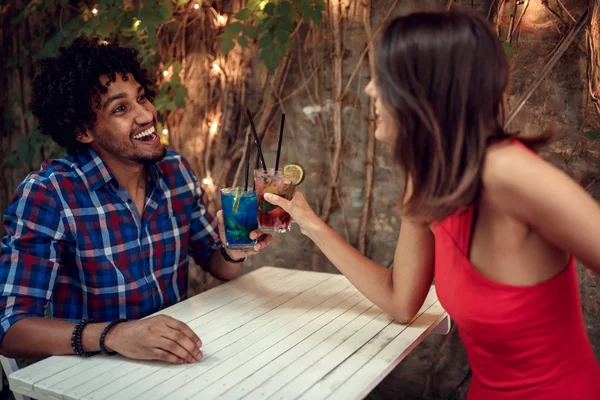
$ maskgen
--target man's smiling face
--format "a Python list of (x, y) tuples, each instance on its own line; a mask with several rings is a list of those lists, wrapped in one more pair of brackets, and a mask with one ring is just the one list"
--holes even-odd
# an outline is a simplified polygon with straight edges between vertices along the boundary
[(157, 112), (155, 107), (146, 97), (144, 89), (131, 74), (123, 75), (117, 72), (115, 82), (109, 82), (108, 76), (102, 76), (99, 81), (108, 88), (107, 93), (101, 94), (99, 108), (95, 108), (97, 119), (91, 131), (78, 140), (87, 143), (105, 162), (108, 157), (129, 164), (149, 164), (157, 162), (164, 158), (166, 151), (160, 140), (156, 127)]

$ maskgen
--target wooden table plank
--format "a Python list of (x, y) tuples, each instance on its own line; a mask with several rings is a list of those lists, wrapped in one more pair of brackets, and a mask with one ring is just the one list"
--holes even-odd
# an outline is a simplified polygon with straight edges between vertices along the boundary
[[(382, 330), (392, 323), (393, 319), (389, 316), (377, 308), (380, 313), (377, 317), (372, 320), (358, 331), (341, 343), (330, 352), (326, 354), (321, 353), (321, 358), (315, 363), (309, 366), (302, 364), (303, 371), (284, 387), (279, 390), (267, 398), (272, 399), (285, 399), (296, 398), (308, 390), (321, 379), (333, 370), (367, 343)], [(436, 300), (435, 296), (428, 296), (429, 304), (425, 303), (420, 311), (421, 313), (430, 306)], [(431, 288), (430, 293), (434, 290)], [(294, 365), (296, 368), (299, 364)]]
[[(176, 313), (179, 309), (202, 304), (205, 301), (210, 298), (218, 295), (224, 292), (229, 292), (238, 287), (243, 287), (267, 280), (277, 280), (289, 275), (296, 274), (301, 271), (296, 270), (272, 267), (262, 267), (255, 270), (251, 273), (245, 274), (226, 284), (217, 286), (209, 290), (196, 295), (182, 302), (175, 304), (168, 308), (169, 312)], [(163, 311), (160, 311), (152, 315), (160, 314)]]
[[(410, 324), (406, 325), (395, 323), (391, 323), (357, 351), (331, 372), (323, 377), (300, 397), (300, 399), (322, 399), (326, 398), (335, 391), (343, 384), (350, 379), (353, 379), (353, 375), (362, 368), (396, 338), (404, 332)], [(428, 318), (431, 314), (433, 309), (433, 314), (436, 319), (440, 317), (435, 311), (435, 304), (438, 304), (435, 290), (431, 289), (420, 311), (413, 320), (414, 323), (420, 324), (422, 320)], [(369, 382), (364, 382), (367, 387)]]
[[(285, 330), (272, 334), (244, 351), (244, 355), (238, 354), (234, 360), (228, 360), (230, 365), (225, 369), (225, 363), (209, 372), (215, 377), (202, 382), (203, 389), (196, 392), (192, 399), (199, 398), (214, 398), (236, 383), (249, 375), (254, 371), (278, 357), (320, 329), (349, 308), (361, 301), (360, 296), (356, 295), (357, 291), (355, 287), (348, 286), (334, 296), (294, 321)], [(232, 379), (222, 379), (223, 376), (228, 376)]]
[(324, 290), (330, 280), (340, 279), (333, 275), (324, 276), (316, 274), (305, 274), (302, 280), (291, 286), (289, 290), (272, 301), (265, 303), (263, 307), (247, 315), (247, 319), (240, 319), (231, 321), (215, 331), (197, 332), (204, 342), (203, 349), (204, 358), (200, 363), (176, 366), (172, 366), (159, 363), (152, 365), (146, 365), (141, 367), (147, 374), (138, 381), (130, 382), (130, 386), (120, 391), (118, 395), (128, 399), (134, 398), (160, 385), (162, 390), (172, 384), (171, 378), (178, 375), (184, 379), (188, 377), (194, 377), (198, 374), (213, 367), (216, 362), (212, 355), (222, 350), (231, 352), (240, 346), (239, 340), (248, 334), (258, 330), (272, 321), (286, 314), (279, 306), (286, 304), (291, 307), (300, 305), (316, 292)]
[[(228, 308), (229, 304), (219, 308), (215, 308), (215, 304), (222, 304), (219, 297), (212, 296), (205, 305), (196, 304), (195, 307), (179, 308), (179, 316), (187, 320), (186, 315), (201, 315), (195, 321), (199, 320), (204, 316), (221, 309), (234, 309)], [(291, 274), (284, 274), (281, 280), (274, 279), (274, 280), (262, 278), (262, 288), (271, 290), (281, 287), (293, 287), (293, 285), (298, 285), (300, 280), (305, 279), (301, 275), (295, 274), (293, 270)], [(95, 366), (93, 373), (80, 372), (78, 380), (82, 386), (88, 386), (87, 382), (94, 379), (96, 375), (101, 375), (112, 370), (115, 366), (105, 363), (101, 363), (101, 365)], [(42, 381), (39, 385), (43, 385), (44, 389), (53, 390), (52, 385), (56, 386), (58, 391), (62, 390), (61, 384), (58, 379), (54, 379), (48, 384)], [(236, 289), (244, 288), (248, 285), (255, 288), (258, 284), (256, 280), (248, 280), (242, 284), (239, 283), (233, 287)], [(149, 365), (147, 370), (155, 370), (164, 368), (167, 366), (162, 363), (158, 365)], [(124, 358), (118, 357), (123, 362), (130, 362)], [(85, 387), (77, 390), (77, 392), (85, 391)], [(63, 379), (64, 375), (57, 378)], [(264, 291), (267, 293), (272, 293), (267, 290)], [(245, 294), (249, 293), (247, 288)], [(211, 310), (206, 313), (205, 310)], [(215, 303), (216, 299), (219, 303)], [(279, 294), (279, 292), (274, 293)]]
[[(356, 297), (360, 302), (348, 310), (311, 336), (280, 356), (273, 360), (268, 364), (254, 372), (243, 380), (217, 398), (236, 399), (244, 397), (279, 372), (290, 366), (304, 355), (310, 352), (316, 352), (314, 349), (319, 345), (374, 306), (371, 302), (359, 293), (348, 300), (352, 303)], [(223, 377), (224, 384), (227, 380), (227, 377)], [(236, 374), (236, 379), (239, 375), (240, 374)]]
[[(426, 313), (421, 315), (414, 323), (409, 326), (387, 346), (380, 351), (376, 356), (368, 362), (331, 395), (328, 399), (346, 400), (352, 398), (360, 399), (367, 395), (386, 375), (406, 357), (409, 353), (428, 333), (435, 325), (434, 323), (442, 320), (446, 314), (438, 301)], [(370, 382), (367, 386), (364, 384)]]
[[(278, 316), (265, 325), (261, 319), (257, 319), (248, 324), (249, 328), (240, 333), (234, 342), (228, 341), (227, 345), (216, 351), (210, 350), (207, 358), (184, 373), (176, 377), (167, 383), (163, 383), (156, 393), (164, 393), (165, 397), (180, 398), (187, 398), (194, 395), (198, 388), (211, 383), (224, 373), (234, 368), (237, 363), (259, 354), (263, 346), (268, 346), (272, 340), (276, 340), (278, 334), (285, 335), (294, 330), (296, 319), (311, 315), (311, 310), (340, 291), (350, 286), (348, 281), (337, 276), (292, 299), (287, 305), (291, 308), (285, 312), (280, 308), (274, 310), (273, 314)], [(216, 374), (211, 370), (223, 364), (226, 365), (219, 368), (220, 373)], [(145, 394), (153, 398), (154, 392)], [(253, 325), (262, 326), (256, 330)]]
[(195, 364), (173, 365), (152, 361), (133, 361), (120, 356), (97, 356), (87, 359), (74, 356), (52, 357), (12, 374), (9, 379), (12, 390), (39, 399), (73, 400), (126, 399), (242, 399), (286, 399), (291, 398), (316, 399), (361, 399), (428, 334), (446, 315), (438, 301), (433, 286), (416, 318), (408, 325), (398, 324), (362, 295), (342, 275), (268, 267), (264, 267), (154, 314), (165, 314), (186, 322), (203, 340), (204, 360)]

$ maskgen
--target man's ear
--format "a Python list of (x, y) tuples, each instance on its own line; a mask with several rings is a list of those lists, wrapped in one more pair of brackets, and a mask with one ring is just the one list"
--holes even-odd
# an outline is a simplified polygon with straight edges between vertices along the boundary
[(86, 130), (82, 132), (78, 132), (76, 135), (76, 140), (77, 140), (82, 143), (87, 144), (91, 143), (94, 140), (91, 134), (88, 130)]

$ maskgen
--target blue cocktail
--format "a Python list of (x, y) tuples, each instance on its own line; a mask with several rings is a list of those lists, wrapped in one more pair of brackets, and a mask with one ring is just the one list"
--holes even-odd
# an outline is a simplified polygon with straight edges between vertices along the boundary
[(249, 237), (250, 233), (258, 228), (257, 211), (257, 197), (254, 191), (245, 191), (240, 187), (235, 188), (227, 188), (221, 189), (221, 196), (222, 208), (225, 225), (226, 242), (226, 247), (234, 249), (252, 249), (257, 242)]

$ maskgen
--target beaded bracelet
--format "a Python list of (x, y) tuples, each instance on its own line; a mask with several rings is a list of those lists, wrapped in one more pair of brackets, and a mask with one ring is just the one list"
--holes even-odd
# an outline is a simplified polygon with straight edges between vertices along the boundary
[(100, 337), (99, 346), (102, 353), (102, 354), (109, 355), (114, 355), (118, 353), (115, 351), (111, 351), (113, 352), (108, 351), (105, 346), (105, 339), (108, 333), (113, 327), (119, 323), (128, 321), (126, 319), (120, 318), (109, 323), (104, 329)]
[(82, 334), (83, 330), (87, 324), (97, 322), (91, 318), (89, 319), (84, 319), (78, 322), (75, 327), (72, 334), (71, 340), (71, 344), (73, 349), (76, 354), (82, 357), (91, 357), (99, 352), (88, 352), (84, 351), (82, 344)]

